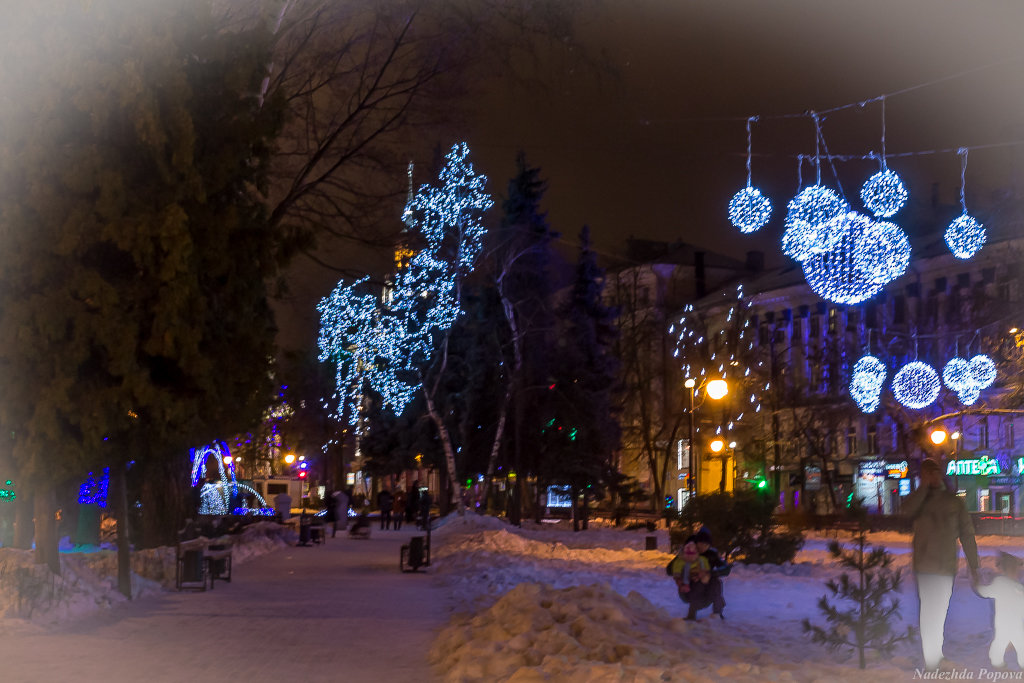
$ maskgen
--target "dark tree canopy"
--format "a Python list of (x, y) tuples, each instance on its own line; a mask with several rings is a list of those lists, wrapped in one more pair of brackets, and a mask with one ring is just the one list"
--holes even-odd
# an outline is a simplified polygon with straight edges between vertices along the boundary
[(220, 32), (205, 1), (135, 3), (129, 13), (115, 0), (20, 5), (8, 14), (7, 50), (18, 59), (0, 61), (0, 194), (0, 364), (5, 390), (0, 406), (0, 425), (14, 438), (13, 453), (22, 477), (57, 482), (76, 478), (97, 464), (162, 455), (185, 459), (184, 448), (227, 436), (255, 422), (265, 402), (275, 330), (265, 283), (277, 273), (277, 239), (269, 228), (262, 201), (271, 142), (280, 125), (280, 103), (256, 98), (269, 56), (266, 31)]

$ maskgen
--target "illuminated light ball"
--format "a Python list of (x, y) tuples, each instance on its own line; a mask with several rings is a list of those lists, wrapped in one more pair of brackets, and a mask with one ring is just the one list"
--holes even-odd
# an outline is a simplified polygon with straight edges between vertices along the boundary
[(975, 385), (969, 385), (961, 391), (957, 392), (957, 395), (961, 403), (966, 406), (972, 406), (980, 397), (980, 389)]
[(908, 199), (908, 193), (899, 175), (887, 168), (870, 177), (862, 186), (860, 195), (866, 208), (878, 217), (891, 217), (902, 208)]
[(743, 233), (748, 234), (757, 231), (768, 222), (772, 208), (770, 200), (756, 188), (748, 186), (736, 193), (731, 199), (728, 206), (729, 221)]
[(982, 248), (986, 240), (986, 232), (984, 226), (975, 219), (964, 212), (948, 226), (944, 234), (945, 241), (952, 254), (956, 257), (962, 259), (969, 259)]
[(947, 387), (955, 392), (961, 392), (974, 384), (970, 364), (966, 359), (955, 357), (946, 362), (942, 372), (942, 378), (944, 383)]
[(979, 389), (984, 389), (992, 385), (996, 378), (997, 374), (995, 364), (989, 356), (982, 354), (978, 354), (970, 359), (970, 373), (973, 385)]
[(904, 406), (911, 409), (922, 409), (934, 402), (938, 396), (941, 387), (940, 378), (934, 369), (926, 363), (919, 361), (912, 361), (901, 368), (893, 378), (892, 388), (895, 398)]
[(854, 365), (849, 388), (851, 396), (862, 412), (869, 413), (878, 408), (882, 389), (887, 373), (884, 363), (876, 357), (869, 355), (864, 355)]
[(911, 246), (906, 234), (900, 227), (890, 222), (875, 222), (866, 228), (854, 246), (854, 264), (870, 282), (883, 285), (893, 281), (904, 274), (910, 262)]
[(814, 185), (803, 189), (788, 203), (785, 224), (787, 228), (801, 220), (810, 225), (814, 233), (814, 238), (809, 246), (812, 252), (828, 251), (841, 237), (830, 230), (821, 230), (823, 226), (837, 216), (849, 210), (847, 205), (832, 189), (819, 185)]
[(803, 220), (797, 219), (791, 222), (787, 222), (782, 238), (782, 249), (783, 253), (801, 263), (812, 255), (810, 245), (817, 234), (813, 225)]
[(848, 212), (832, 219), (825, 227), (834, 233), (841, 234), (841, 240), (829, 251), (812, 255), (802, 262), (803, 272), (808, 284), (816, 294), (827, 300), (844, 305), (856, 304), (868, 299), (878, 293), (885, 284), (871, 281), (855, 263), (856, 246), (863, 238), (864, 233), (875, 223), (869, 218), (856, 212)]

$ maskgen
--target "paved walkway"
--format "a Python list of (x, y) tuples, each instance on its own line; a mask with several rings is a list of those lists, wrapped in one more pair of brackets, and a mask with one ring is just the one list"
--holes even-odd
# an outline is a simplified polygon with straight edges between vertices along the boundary
[(217, 582), (213, 592), (170, 592), (148, 597), (56, 632), (40, 635), (5, 636), (0, 642), (3, 681), (39, 683), (81, 681), (110, 683), (180, 681), (308, 682), (389, 680), (427, 682), (437, 680), (427, 665), (427, 653), (437, 630), (447, 622), (448, 610), (444, 591), (433, 586), (429, 575), (401, 574), (398, 567), (400, 545), (418, 531), (378, 531), (368, 540), (354, 540), (342, 534), (320, 546), (283, 548), (236, 566), (232, 583)]

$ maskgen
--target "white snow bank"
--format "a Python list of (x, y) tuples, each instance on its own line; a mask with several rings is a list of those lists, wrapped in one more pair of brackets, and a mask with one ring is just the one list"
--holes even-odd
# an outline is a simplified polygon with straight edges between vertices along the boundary
[[(5, 618), (4, 629), (32, 630), (62, 622), (71, 621), (127, 600), (117, 589), (117, 551), (106, 550), (86, 553), (60, 553), (62, 576), (53, 575), (45, 565), (34, 564), (34, 551), (0, 547), (0, 616)], [(176, 549), (164, 546), (132, 552), (131, 557), (133, 599), (173, 587), (175, 579)], [(246, 527), (243, 532), (233, 538), (233, 563), (243, 563), (250, 559), (294, 542), (295, 534), (290, 528), (270, 522), (259, 522)]]
[[(449, 683), (458, 683), (481, 680), (519, 683), (549, 681), (671, 682), (720, 680), (758, 681), (763, 680), (797, 681), (860, 680), (866, 672), (826, 664), (778, 662), (773, 652), (732, 637), (725, 622), (684, 622), (633, 590), (623, 597), (606, 583), (557, 589), (545, 584), (530, 583), (517, 586), (476, 616), (459, 616), (437, 637), (430, 658)], [(874, 669), (869, 673), (875, 681), (905, 680), (907, 671)]]

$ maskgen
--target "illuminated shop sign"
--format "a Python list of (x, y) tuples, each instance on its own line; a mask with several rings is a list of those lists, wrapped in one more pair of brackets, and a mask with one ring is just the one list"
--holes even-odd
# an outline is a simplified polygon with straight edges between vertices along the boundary
[(907, 477), (908, 473), (908, 464), (906, 461), (896, 462), (888, 462), (881, 460), (862, 462), (859, 467), (860, 476), (867, 478), (876, 478), (903, 479)]
[(992, 460), (984, 456), (979, 459), (955, 460), (948, 463), (946, 474), (949, 476), (956, 475), (960, 476), (969, 475), (975, 475), (988, 476), (1001, 474), (1000, 466), (997, 460)]

